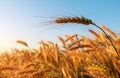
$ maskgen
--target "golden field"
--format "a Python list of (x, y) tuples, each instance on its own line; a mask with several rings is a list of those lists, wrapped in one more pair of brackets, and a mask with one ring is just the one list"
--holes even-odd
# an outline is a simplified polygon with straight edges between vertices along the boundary
[[(49, 41), (48, 42), (40, 41), (40, 47), (37, 49), (29, 48), (29, 46), (26, 42), (18, 40), (17, 41), (18, 44), (21, 44), (27, 48), (25, 49), (20, 50), (18, 49), (13, 49), (12, 52), (13, 53), (5, 52), (1, 54), (0, 55), (0, 78), (119, 78), (120, 76), (120, 35), (118, 35), (111, 31), (111, 30), (104, 26), (100, 27), (105, 30), (108, 35), (109, 39), (113, 42), (113, 45), (111, 45), (111, 44), (104, 34), (103, 32), (98, 33), (92, 30), (89, 30), (90, 33), (93, 34), (94, 38), (88, 38), (84, 36), (79, 36), (78, 34), (74, 34), (70, 36), (69, 35), (65, 35), (65, 39), (59, 37), (59, 39), (62, 44), (62, 45), (57, 44)], [(115, 51), (114, 46), (117, 50), (117, 52)]]

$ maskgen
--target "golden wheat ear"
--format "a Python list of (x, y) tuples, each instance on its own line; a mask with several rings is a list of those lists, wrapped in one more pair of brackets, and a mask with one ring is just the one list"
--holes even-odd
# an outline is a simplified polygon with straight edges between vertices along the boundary
[(28, 44), (26, 42), (21, 40), (17, 40), (16, 42), (20, 44), (28, 47)]
[(72, 23), (85, 24), (86, 25), (93, 24), (92, 20), (90, 19), (84, 18), (86, 17), (80, 16), (82, 17), (62, 17), (64, 18), (60, 17), (62, 18), (56, 18), (58, 19), (54, 20), (54, 23), (60, 24), (61, 23)]

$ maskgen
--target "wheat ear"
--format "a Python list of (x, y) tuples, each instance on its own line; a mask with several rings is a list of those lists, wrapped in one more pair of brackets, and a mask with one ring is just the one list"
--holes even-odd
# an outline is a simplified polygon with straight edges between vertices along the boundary
[(21, 40), (17, 40), (16, 42), (20, 44), (28, 47), (28, 44), (26, 42)]
[(82, 16), (80, 17), (67, 17), (59, 18), (55, 20), (54, 19), (54, 23), (60, 24), (61, 23), (75, 23), (88, 25), (93, 23), (92, 22), (90, 19), (88, 19)]

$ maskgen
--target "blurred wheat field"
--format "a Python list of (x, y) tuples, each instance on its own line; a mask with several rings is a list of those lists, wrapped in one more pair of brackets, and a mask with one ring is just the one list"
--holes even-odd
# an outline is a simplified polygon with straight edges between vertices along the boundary
[(0, 56), (0, 78), (119, 78), (120, 76), (120, 52), (119, 54), (120, 48), (120, 36), (116, 34), (108, 28), (105, 26), (100, 27), (94, 23), (93, 22), (92, 20), (82, 16), (82, 17), (59, 17), (52, 21), (47, 23), (60, 24), (65, 23), (63, 24), (70, 23), (74, 23), (87, 25), (91, 24), (96, 27), (100, 29), (102, 32), (98, 33), (93, 30), (89, 29), (89, 32), (95, 37), (93, 38), (88, 38), (84, 36), (79, 36), (79, 34), (68, 35), (66, 34), (64, 40), (62, 37), (58, 37), (59, 40), (62, 44), (62, 46), (57, 43), (41, 41), (39, 42), (40, 46), (38, 49), (36, 49), (30, 48), (26, 41), (18, 40), (16, 42), (21, 45), (26, 47), (26, 49), (24, 49), (20, 50), (16, 48), (12, 50), (12, 53), (6, 52), (2, 53)]
[[(29, 45), (24, 41), (17, 40), (17, 43), (21, 44), (26, 47), (29, 49), (21, 49), (23, 50), (14, 49), (13, 48), (12, 53), (5, 52), (1, 54), (0, 55), (0, 78), (119, 78), (120, 76), (120, 59), (117, 55), (115, 51), (110, 43), (106, 38), (106, 37), (103, 33), (103, 32), (98, 33), (93, 30), (89, 30), (89, 32), (95, 37), (93, 38), (88, 38), (84, 36), (80, 36), (77, 34), (69, 35), (65, 35), (65, 39), (64, 39), (61, 37), (59, 37), (59, 39), (62, 44), (62, 46), (58, 46), (60, 45), (49, 41), (48, 42), (42, 41), (40, 41), (40, 47), (37, 49), (35, 49), (29, 48)], [(109, 29), (109, 31), (108, 32), (108, 28), (104, 26), (101, 27), (109, 34), (109, 37), (112, 41), (116, 47), (120, 55), (120, 35), (115, 34), (114, 32)]]

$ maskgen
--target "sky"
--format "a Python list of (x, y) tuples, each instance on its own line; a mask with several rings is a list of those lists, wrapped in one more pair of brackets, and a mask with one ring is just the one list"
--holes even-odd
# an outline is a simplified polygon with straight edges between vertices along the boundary
[[(92, 26), (89, 26), (73, 24), (69, 24), (61, 25), (51, 24), (50, 20), (51, 21), (58, 17), (73, 16), (84, 16), (93, 20), (96, 24), (100, 25), (104, 25), (111, 29), (117, 33), (119, 33), (120, 31), (119, 27), (120, 25), (120, 4), (120, 0), (0, 0), (0, 51), (16, 47), (22, 45), (20, 45), (16, 43), (16, 40), (21, 40), (26, 41), (31, 47), (35, 47), (40, 45), (37, 43), (41, 40), (48, 41), (58, 42), (58, 36), (64, 36), (65, 34), (70, 35), (75, 34), (73, 33), (81, 34), (87, 36), (89, 35), (88, 30), (88, 29), (92, 29), (96, 31), (100, 31)], [(46, 29), (47, 26), (57, 26), (55, 27), (50, 29)]]

